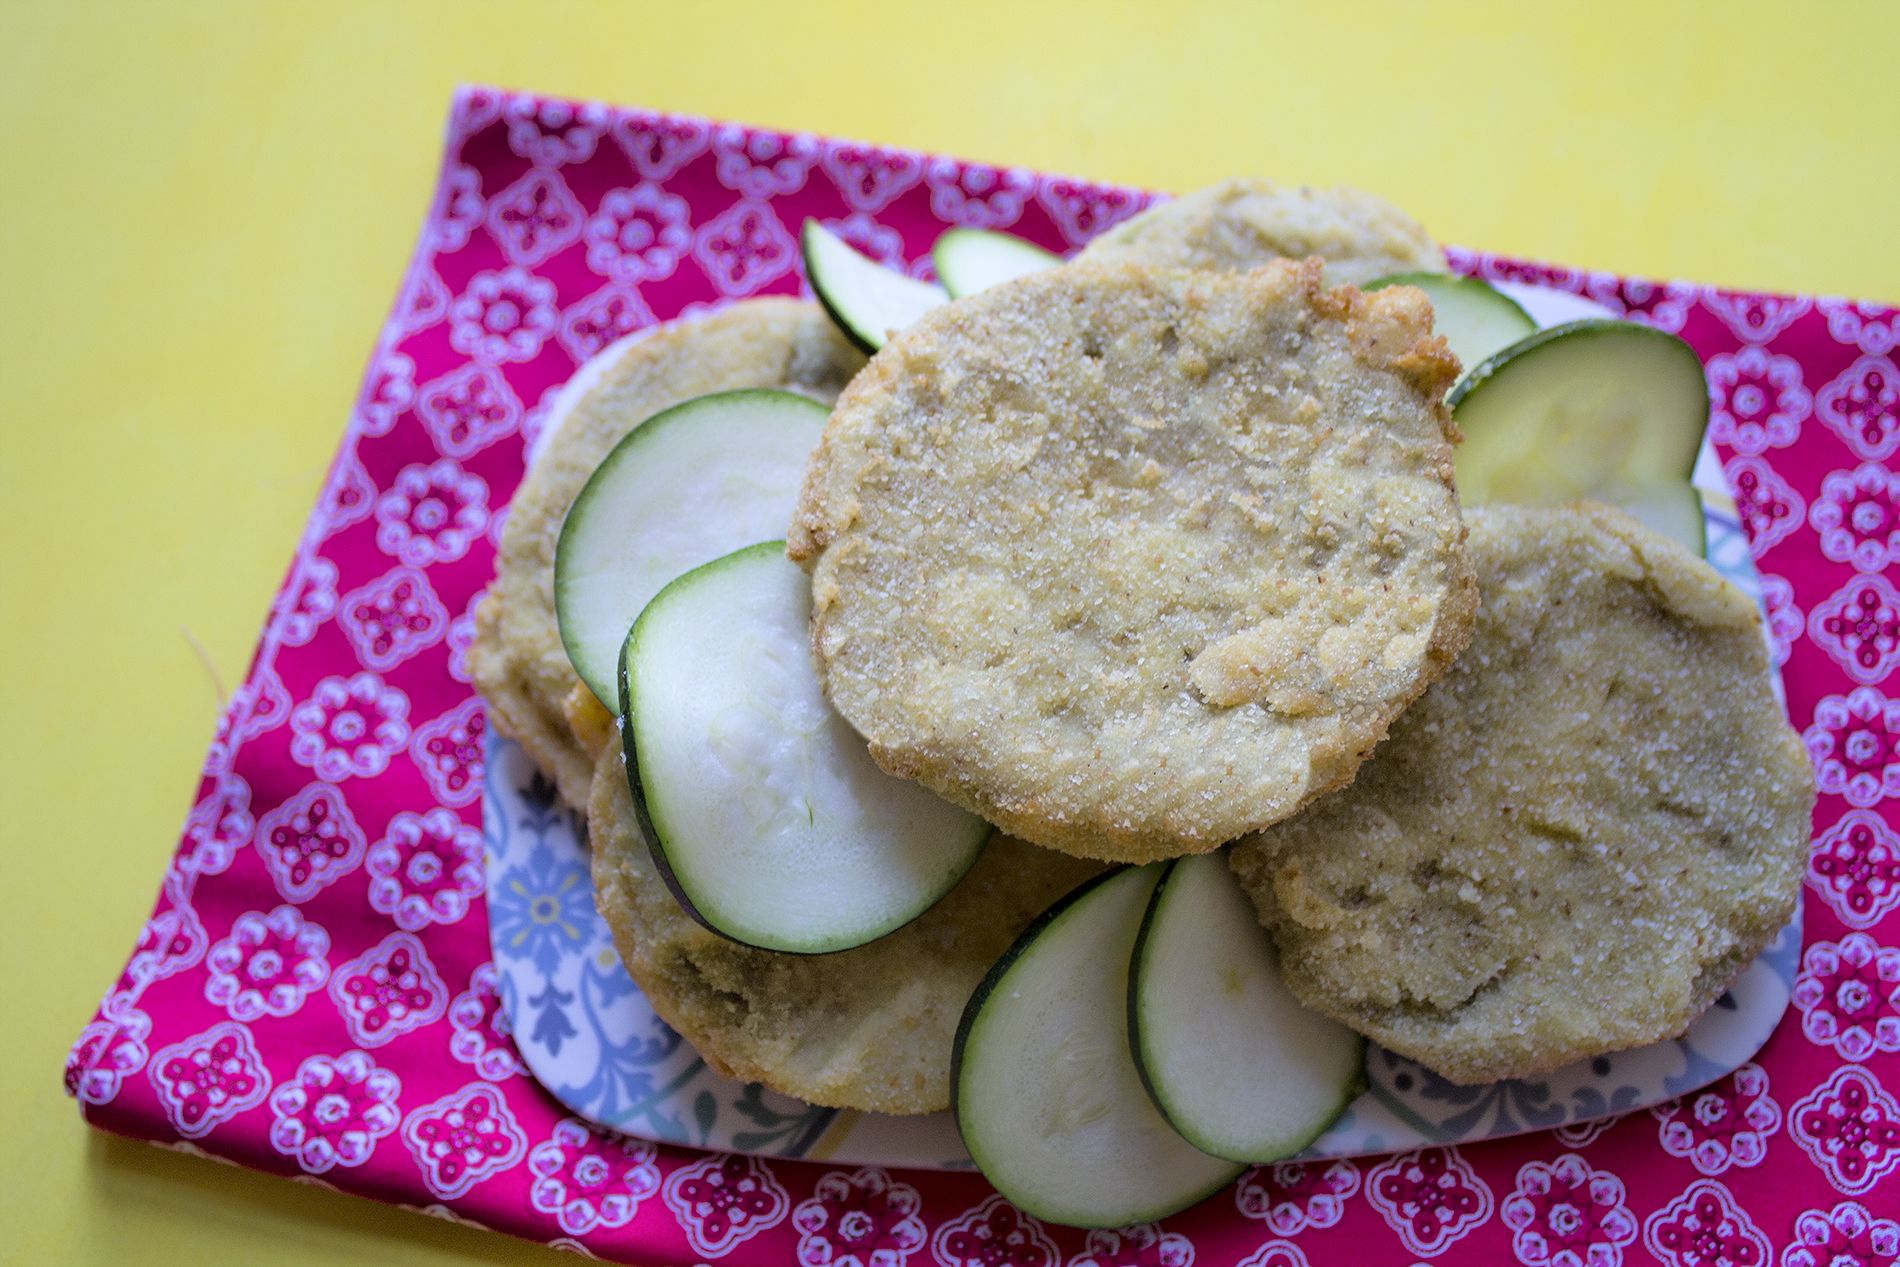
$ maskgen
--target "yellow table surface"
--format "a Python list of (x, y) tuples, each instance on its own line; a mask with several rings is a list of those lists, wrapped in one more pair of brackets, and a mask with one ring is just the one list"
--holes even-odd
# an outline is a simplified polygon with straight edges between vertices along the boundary
[(0, 826), (11, 868), (0, 888), (7, 1040), (0, 1044), (0, 1260), (25, 1263), (371, 1262), (554, 1261), (549, 1252), (354, 1199), (96, 1135), (59, 1089), (63, 1055), (126, 957), (182, 822), (221, 696), (237, 683), (323, 473), (427, 203), (448, 95), (457, 81), (483, 81), (898, 143), (1175, 190), (1243, 171), (1301, 183), (1357, 183), (1407, 206), (1442, 239), (1588, 266), (1733, 285), (1900, 300), (1900, 158), (1891, 91), (1900, 27), (1891, 4), (1412, 4), (910, 3), (349, 2), (52, 4), (4, 0), (0, 14), (0, 378), (8, 413), (0, 431)]

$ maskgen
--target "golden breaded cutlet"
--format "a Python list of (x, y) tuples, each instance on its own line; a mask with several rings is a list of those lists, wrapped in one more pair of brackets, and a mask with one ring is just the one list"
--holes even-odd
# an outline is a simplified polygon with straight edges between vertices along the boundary
[(702, 318), (668, 323), (629, 347), (577, 404), (532, 465), (512, 500), (496, 562), (496, 577), (476, 611), (476, 637), (469, 656), (471, 674), (497, 730), (519, 743), (572, 807), (585, 806), (596, 757), (612, 719), (576, 675), (560, 636), (554, 597), (554, 556), (563, 521), (575, 498), (606, 454), (639, 424), (666, 408), (701, 394), (744, 388), (782, 388), (830, 403), (864, 361), (815, 304), (768, 297), (736, 303)]
[(1448, 268), (1442, 253), (1419, 223), (1386, 201), (1349, 187), (1322, 189), (1282, 186), (1255, 179), (1231, 179), (1163, 203), (1115, 227), (1091, 242), (1079, 258), (1090, 261), (1130, 260), (1144, 263), (1221, 270), (1249, 269), (1276, 259), (1322, 258), (1327, 283), (1363, 285), (1391, 274), (1416, 271), (1443, 272)]
[(887, 344), (840, 397), (809, 470), (788, 550), (813, 573), (814, 643), (827, 695), (887, 771), (914, 778), (1021, 838), (1083, 856), (1136, 862), (1203, 851), (1285, 817), (1350, 778), (1396, 717), (1450, 662), (1467, 640), (1476, 599), (1452, 475), (1452, 425), (1441, 399), (1458, 370), (1418, 290), (1324, 289), (1319, 261), (1277, 262), (1248, 273), (1217, 273), (1126, 264), (1074, 264), (1017, 280), (935, 310)]
[(1776, 702), (1755, 606), (1700, 559), (1620, 512), (1590, 504), (1564, 509), (1489, 507), (1470, 512), (1470, 547), (1483, 595), (1475, 635), (1457, 665), (1405, 714), (1353, 784), (1231, 850), (1230, 860), (1279, 947), (1284, 978), (1304, 1003), (1461, 1084), (1524, 1076), (1679, 1034), (1721, 994), (1791, 916), (1807, 857), (1813, 790), (1809, 760)]

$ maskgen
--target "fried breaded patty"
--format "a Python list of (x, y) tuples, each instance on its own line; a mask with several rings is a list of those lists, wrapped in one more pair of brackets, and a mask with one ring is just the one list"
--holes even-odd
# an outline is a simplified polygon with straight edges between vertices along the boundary
[(519, 742), (571, 806), (585, 805), (596, 753), (610, 717), (576, 675), (561, 640), (554, 603), (553, 566), (561, 525), (572, 502), (607, 452), (646, 418), (690, 398), (715, 391), (762, 387), (784, 388), (830, 403), (864, 360), (816, 305), (771, 297), (741, 302), (701, 319), (668, 323), (628, 348), (577, 403), (534, 462), (511, 503), (496, 563), (496, 577), (476, 613), (476, 637), (469, 656), (470, 670), (497, 730)]
[(1134, 260), (1147, 263), (1220, 270), (1248, 269), (1278, 258), (1302, 259), (1313, 255), (1325, 260), (1327, 284), (1363, 284), (1384, 276), (1407, 271), (1447, 271), (1444, 256), (1420, 224), (1384, 200), (1349, 187), (1322, 189), (1277, 186), (1263, 180), (1231, 179), (1159, 205), (1115, 227), (1091, 242), (1079, 258), (1086, 260)]
[(1777, 704), (1754, 605), (1697, 557), (1617, 511), (1588, 504), (1573, 509), (1487, 508), (1470, 512), (1470, 548), (1483, 594), (1474, 638), (1453, 669), (1406, 713), (1351, 786), (1233, 849), (1230, 860), (1279, 946), (1284, 977), (1303, 1002), (1461, 1084), (1525, 1075), (1679, 1034), (1713, 1002), (1791, 916), (1807, 856), (1813, 790), (1808, 759)]
[(1350, 778), (1401, 710), (1448, 664), (1467, 639), (1475, 597), (1452, 478), (1452, 426), (1440, 400), (1457, 369), (1418, 290), (1323, 290), (1318, 263), (1276, 263), (1247, 274), (1079, 263), (1033, 275), (935, 310), (888, 344), (840, 397), (810, 468), (788, 547), (813, 573), (814, 641), (827, 694), (885, 770), (914, 778), (1024, 839), (1084, 856), (1138, 861), (1207, 850), (1286, 815)]
[(715, 1069), (816, 1104), (898, 1114), (934, 1112), (949, 1106), (952, 1042), (964, 1005), (988, 969), (1024, 928), (1054, 900), (1099, 870), (1097, 865), (997, 835), (959, 885), (918, 919), (877, 941), (835, 954), (804, 956), (757, 949), (712, 933), (685, 913), (658, 873), (635, 818), (619, 743), (602, 753), (587, 808), (597, 900), (625, 965), (650, 1003)]

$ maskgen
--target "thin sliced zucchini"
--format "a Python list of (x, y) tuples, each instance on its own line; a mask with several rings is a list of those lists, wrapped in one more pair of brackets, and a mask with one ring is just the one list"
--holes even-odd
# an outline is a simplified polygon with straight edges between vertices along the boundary
[(952, 298), (961, 298), (992, 286), (1060, 264), (1061, 257), (1020, 238), (997, 231), (958, 226), (943, 233), (933, 246), (933, 264), (944, 288)]
[(1537, 331), (1537, 325), (1517, 302), (1480, 279), (1441, 273), (1409, 272), (1378, 279), (1365, 287), (1369, 292), (1393, 285), (1409, 285), (1424, 291), (1433, 303), (1435, 331), (1444, 336), (1465, 369), (1476, 366), (1493, 354)]
[(910, 277), (868, 258), (815, 220), (806, 220), (801, 237), (806, 274), (818, 299), (843, 332), (867, 352), (875, 352), (896, 332), (906, 328), (925, 313), (949, 300), (942, 287)]
[(1268, 1162), (1294, 1156), (1317, 1138), (1365, 1088), (1365, 1039), (1348, 1028), (1303, 1008), (1279, 978), (1277, 952), (1221, 852), (1181, 858), (1168, 864), (1148, 906), (1135, 947), (1128, 1000), (1131, 1037), (1137, 1067), (1154, 1102), (1178, 1132), (1199, 1150), (1237, 1162)]
[(791, 517), (808, 460), (829, 415), (824, 405), (792, 393), (758, 388), (696, 397), (650, 418), (627, 435), (595, 470), (568, 512), (555, 548), (554, 595), (561, 638), (577, 672), (607, 709), (618, 705), (617, 662), (629, 626), (665, 584), (688, 570), (747, 545), (782, 536)]
[(713, 931), (750, 945), (794, 953), (826, 953), (865, 944), (911, 921), (950, 890), (979, 857), (991, 830), (981, 819), (874, 765), (863, 740), (832, 710), (821, 691), (809, 644), (810, 588), (805, 573), (785, 557), (782, 541), (746, 548), (686, 573), (665, 587), (643, 611), (627, 637), (621, 665), (623, 729), (635, 806), (658, 867), (687, 911)]
[(1079, 1227), (1113, 1227), (1158, 1219), (1202, 1200), (1235, 1179), (1242, 1167), (1200, 1152), (1175, 1132), (1148, 1097), (1131, 1056), (1127, 1024), (1128, 968), (1133, 945), (1161, 869), (1152, 866), (1114, 871), (1086, 882), (1040, 916), (992, 968), (967, 1005), (955, 1041), (952, 1074), (954, 1110), (963, 1141), (986, 1178), (1009, 1200), (1038, 1218)]
[(1700, 559), (1706, 555), (1706, 519), (1702, 497), (1698, 489), (1685, 481), (1666, 481), (1646, 488), (1635, 490), (1618, 502), (1622, 508), (1651, 528), (1681, 543)]
[(1501, 351), (1469, 372), (1447, 397), (1464, 439), (1456, 454), (1456, 477), (1461, 496), (1469, 505), (1496, 502), (1548, 505), (1589, 497), (1621, 504), (1636, 490), (1668, 481), (1689, 479), (1708, 419), (1708, 391), (1700, 359), (1681, 339), (1653, 328), (1621, 321), (1586, 320), (1546, 329)]

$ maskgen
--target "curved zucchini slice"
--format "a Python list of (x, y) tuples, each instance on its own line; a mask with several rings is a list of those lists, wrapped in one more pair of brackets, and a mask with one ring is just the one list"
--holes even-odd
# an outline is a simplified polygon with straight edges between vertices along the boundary
[(635, 805), (657, 864), (684, 907), (710, 929), (747, 944), (792, 953), (826, 953), (865, 944), (915, 919), (952, 888), (978, 858), (992, 829), (981, 819), (874, 765), (863, 740), (834, 712), (822, 694), (809, 643), (810, 589), (805, 572), (784, 557), (783, 542), (771, 542), (744, 549), (688, 572), (665, 587), (634, 623), (622, 655), (623, 735)]
[(952, 298), (960, 298), (1002, 283), (1060, 264), (1061, 257), (1015, 236), (995, 231), (968, 227), (957, 227), (944, 232), (933, 246), (933, 264), (943, 286)]
[(1294, 1156), (1325, 1131), (1366, 1087), (1364, 1037), (1301, 1006), (1279, 976), (1277, 953), (1221, 851), (1168, 862), (1147, 909), (1133, 955), (1128, 1003), (1132, 1045), (1138, 1067), (1155, 1104), (1184, 1138), (1206, 1153), (1238, 1162), (1268, 1162)]
[(800, 235), (806, 274), (818, 299), (842, 331), (866, 352), (875, 352), (896, 332), (906, 328), (925, 313), (949, 300), (941, 287), (911, 277), (868, 258), (815, 220), (806, 220)]
[(1201, 1201), (1233, 1180), (1243, 1167), (1201, 1152), (1174, 1131), (1144, 1090), (1129, 1047), (1126, 1006), (1130, 953), (1161, 869), (1150, 866), (1113, 871), (1084, 883), (1038, 918), (989, 972), (966, 1008), (956, 1039), (952, 1072), (954, 1111), (965, 1145), (987, 1179), (1012, 1202), (1039, 1218), (1079, 1227), (1114, 1227), (1157, 1219)]
[(1547, 329), (1506, 348), (1473, 369), (1447, 398), (1465, 440), (1456, 453), (1456, 478), (1462, 498), (1469, 503), (1556, 504), (1587, 496), (1623, 505), (1639, 489), (1690, 478), (1708, 418), (1708, 391), (1701, 363), (1692, 349), (1677, 337), (1646, 326), (1611, 320), (1585, 320)]
[(617, 662), (629, 626), (661, 588), (680, 574), (743, 546), (782, 536), (792, 515), (807, 463), (830, 413), (824, 405), (789, 392), (757, 388), (692, 398), (641, 423), (608, 454), (577, 496), (564, 521), (555, 549), (554, 596), (561, 639), (578, 674), (608, 710), (618, 706)]

